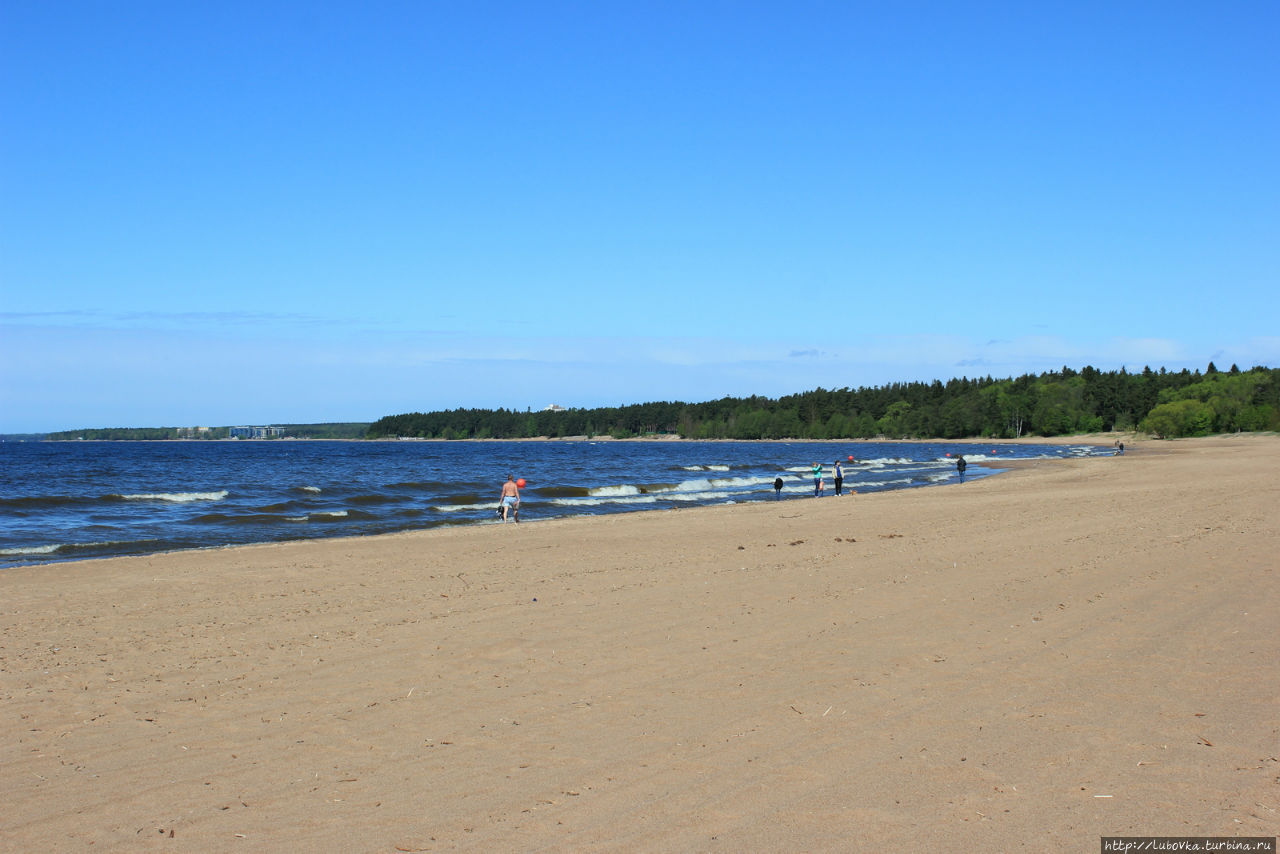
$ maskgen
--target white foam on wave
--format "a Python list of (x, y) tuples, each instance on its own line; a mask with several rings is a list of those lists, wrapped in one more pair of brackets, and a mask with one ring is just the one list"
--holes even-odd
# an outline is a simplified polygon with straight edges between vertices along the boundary
[[(861, 479), (852, 485), (852, 488), (861, 489), (871, 487), (881, 487), (896, 484), (911, 484), (915, 482), (911, 477), (903, 477), (901, 478), (892, 478), (876, 480), (867, 480)], [(846, 480), (845, 488), (850, 490), (850, 484)]]
[[(653, 504), (659, 501), (690, 503), (709, 502), (720, 500), (730, 503), (772, 490), (773, 478), (723, 478), (691, 480), (671, 487), (650, 489), (646, 492), (617, 490), (599, 492), (593, 489), (590, 496), (581, 498), (568, 497), (551, 499), (550, 503), (558, 506), (573, 507), (597, 506), (606, 504), (621, 505)], [(787, 488), (787, 492), (802, 492), (810, 486)]]
[[(749, 486), (771, 481), (762, 481), (756, 478), (700, 478), (687, 480), (672, 485), (651, 486), (644, 490), (644, 494), (657, 495), (667, 498), (673, 498), (679, 494), (695, 492), (704, 492), (709, 489), (733, 486)], [(596, 495), (597, 491), (592, 489), (591, 494)]]
[(51, 554), (64, 550), (75, 550), (108, 547), (131, 543), (141, 543), (150, 542), (154, 540), (147, 539), (134, 541), (119, 540), (99, 541), (84, 543), (72, 543), (10, 548), (6, 549), (0, 549), (0, 556), (40, 555)]
[(444, 513), (470, 512), (484, 510), (492, 511), (498, 506), (496, 502), (479, 503), (467, 504), (432, 505), (433, 510)]
[(313, 486), (303, 486), (298, 488), (301, 491), (313, 493), (319, 493), (322, 491), (321, 488)]
[(686, 480), (674, 485), (652, 485), (642, 488), (628, 484), (595, 487), (588, 490), (588, 499), (563, 499), (561, 503), (568, 501), (629, 498), (657, 495), (670, 498), (682, 493), (704, 493), (709, 490), (755, 487), (772, 483), (772, 478), (752, 477), (732, 477), (730, 478), (702, 478)]
[(305, 523), (318, 518), (345, 518), (350, 514), (345, 510), (337, 511), (319, 511), (305, 515), (299, 516), (286, 516), (285, 520), (289, 522), (300, 523)]
[(596, 487), (588, 490), (589, 497), (607, 497), (630, 496), (640, 495), (642, 490), (632, 485), (615, 485), (611, 486)]
[(740, 493), (731, 493), (719, 491), (706, 491), (704, 492), (695, 492), (675, 493), (665, 496), (666, 500), (694, 502), (703, 501), (713, 501), (717, 499), (722, 499), (728, 503), (734, 503), (733, 496)]
[(229, 494), (227, 489), (215, 492), (158, 493), (132, 494), (120, 496), (125, 500), (150, 500), (183, 503), (199, 501), (217, 501), (225, 499)]
[(616, 494), (593, 497), (575, 498), (552, 498), (549, 503), (560, 506), (596, 506), (606, 504), (654, 504), (658, 499), (652, 495), (638, 493), (632, 494)]
[(22, 547), (0, 549), (0, 556), (38, 555), (43, 554), (49, 554), (57, 551), (62, 546), (58, 545), (46, 545), (42, 546)]
[(771, 487), (774, 479), (770, 477), (734, 477), (732, 478), (714, 478), (710, 480), (710, 484), (714, 487), (721, 488), (757, 487), (767, 485)]
[(877, 469), (892, 465), (907, 465), (916, 464), (920, 461), (915, 461), (907, 458), (899, 457), (886, 457), (858, 461), (860, 465), (864, 465), (869, 468), (873, 469)]

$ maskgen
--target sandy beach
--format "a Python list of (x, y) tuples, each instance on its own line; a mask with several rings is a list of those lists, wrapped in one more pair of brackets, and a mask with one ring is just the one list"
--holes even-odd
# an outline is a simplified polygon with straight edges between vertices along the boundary
[(8, 851), (641, 851), (645, 852), (1098, 851), (1100, 836), (1277, 836), (1280, 819), (1280, 436), (1132, 443), (1126, 456), (1045, 461), (965, 484), (893, 492), (187, 552), (0, 571), (1, 849)]

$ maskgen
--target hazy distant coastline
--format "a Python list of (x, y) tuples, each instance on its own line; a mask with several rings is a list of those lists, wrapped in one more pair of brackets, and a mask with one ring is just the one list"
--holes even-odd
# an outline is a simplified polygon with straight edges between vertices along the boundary
[[(1100, 371), (1089, 366), (998, 380), (990, 377), (900, 384), (875, 388), (817, 389), (774, 399), (756, 396), (700, 402), (660, 401), (614, 407), (570, 408), (554, 406), (537, 411), (506, 409), (457, 409), (387, 415), (373, 422), (279, 423), (255, 426), (94, 428), (49, 432), (42, 440), (110, 440), (335, 439), (591, 441), (631, 439), (668, 441), (676, 438), (751, 441), (955, 440), (967, 437), (1000, 440), (1106, 433), (1178, 437), (1280, 430), (1280, 369), (1259, 367), (1221, 371), (1211, 362), (1205, 371)], [(36, 434), (0, 438), (9, 441), (36, 440)]]

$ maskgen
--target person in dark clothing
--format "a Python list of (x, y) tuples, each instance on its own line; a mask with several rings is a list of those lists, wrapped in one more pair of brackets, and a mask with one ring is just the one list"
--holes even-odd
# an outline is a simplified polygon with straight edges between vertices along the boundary
[(836, 459), (834, 466), (834, 481), (835, 495), (839, 497), (842, 493), (843, 473), (840, 461)]
[(775, 498), (780, 499), (783, 486), (783, 479), (780, 477), (776, 477), (773, 485), (775, 490)]
[(967, 464), (963, 456), (959, 455), (957, 458), (956, 466), (960, 480), (963, 481)]

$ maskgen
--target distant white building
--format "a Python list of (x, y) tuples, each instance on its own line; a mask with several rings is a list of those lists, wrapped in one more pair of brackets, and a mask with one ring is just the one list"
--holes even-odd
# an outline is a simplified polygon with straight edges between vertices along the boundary
[(284, 428), (271, 426), (240, 426), (229, 428), (229, 434), (231, 438), (242, 439), (262, 439), (280, 437), (284, 435)]
[(544, 411), (561, 412), (567, 411), (568, 410), (564, 407), (554, 403), (544, 408)]

